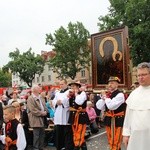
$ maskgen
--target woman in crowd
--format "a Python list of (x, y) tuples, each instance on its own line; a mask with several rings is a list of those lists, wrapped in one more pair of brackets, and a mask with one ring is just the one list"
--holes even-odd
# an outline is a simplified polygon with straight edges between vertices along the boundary
[(97, 116), (94, 108), (93, 107), (93, 103), (91, 101), (87, 101), (86, 113), (87, 111), (89, 119), (90, 120), (90, 124), (91, 132), (93, 133), (97, 133), (98, 131), (98, 127), (96, 122), (96, 118)]

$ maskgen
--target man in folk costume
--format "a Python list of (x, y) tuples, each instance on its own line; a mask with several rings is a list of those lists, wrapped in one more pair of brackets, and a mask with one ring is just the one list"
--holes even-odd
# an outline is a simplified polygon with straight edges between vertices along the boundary
[(144, 62), (142, 63), (140, 63), (137, 67), (137, 76), (140, 86), (133, 90), (129, 96), (126, 101), (127, 105), (126, 113), (124, 122), (123, 131), (123, 142), (127, 148), (127, 150), (149, 150), (150, 148), (150, 118), (149, 120), (150, 112), (150, 63)]
[(125, 112), (126, 107), (124, 94), (120, 91), (119, 92), (118, 87), (120, 80), (118, 77), (116, 77), (113, 76), (109, 78), (108, 83), (108, 91), (111, 93), (102, 92), (101, 94), (101, 98), (96, 104), (97, 108), (101, 110), (105, 110), (105, 115), (104, 124), (105, 122), (107, 136), (110, 149), (111, 150), (119, 150), (121, 149), (122, 135), (122, 130), (124, 118)]
[(72, 88), (71, 89), (69, 97), (70, 110), (69, 123), (72, 124), (73, 134), (74, 146), (74, 150), (79, 150), (81, 148), (83, 150), (87, 150), (87, 148), (85, 140), (86, 125), (89, 124), (89, 120), (88, 115), (86, 111), (86, 105), (87, 97), (85, 91), (80, 91), (81, 84), (78, 82), (73, 82), (68, 85)]
[(73, 137), (72, 128), (70, 124), (68, 123), (69, 113), (69, 99), (68, 94), (69, 96), (69, 91), (67, 83), (68, 82), (64, 79), (59, 82), (59, 83), (61, 90), (56, 93), (54, 98), (52, 102), (52, 103), (54, 107), (55, 112), (54, 117), (55, 132), (56, 136), (55, 134), (56, 139), (55, 143), (57, 150), (63, 150), (61, 149), (69, 150), (73, 150), (74, 145), (73, 142)]

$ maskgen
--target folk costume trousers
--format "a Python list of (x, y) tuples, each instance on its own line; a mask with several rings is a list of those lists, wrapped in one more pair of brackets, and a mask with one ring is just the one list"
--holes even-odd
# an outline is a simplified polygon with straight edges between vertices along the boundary
[(77, 149), (81, 147), (81, 148), (84, 147), (86, 148), (85, 139), (86, 125), (87, 124), (80, 124), (76, 125), (72, 125), (73, 133), (73, 139), (75, 147), (75, 149)]
[(110, 149), (111, 150), (120, 150), (121, 149), (122, 137), (122, 127), (118, 127), (112, 128), (108, 126), (106, 126), (106, 132), (109, 145)]
[(119, 150), (121, 149), (122, 135), (122, 131), (123, 127), (122, 126), (120, 127), (116, 126), (116, 121), (115, 117), (120, 117), (124, 116), (124, 111), (119, 112), (115, 114), (114, 111), (108, 111), (107, 113), (106, 111), (106, 116), (111, 117), (111, 126), (106, 126), (106, 130), (108, 141), (110, 148), (110, 150)]

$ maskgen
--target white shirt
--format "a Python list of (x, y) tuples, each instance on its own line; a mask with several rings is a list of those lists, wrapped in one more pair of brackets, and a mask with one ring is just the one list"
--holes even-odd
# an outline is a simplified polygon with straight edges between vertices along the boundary
[(83, 91), (78, 95), (76, 95), (75, 100), (75, 101), (78, 105), (82, 105), (87, 99), (87, 96), (85, 92)]
[(107, 106), (109, 110), (116, 110), (119, 106), (125, 102), (125, 98), (123, 93), (118, 93), (116, 96), (111, 99), (109, 98), (104, 99), (106, 100), (100, 99), (98, 100), (96, 104), (97, 109), (101, 110), (105, 110), (105, 103), (106, 105)]

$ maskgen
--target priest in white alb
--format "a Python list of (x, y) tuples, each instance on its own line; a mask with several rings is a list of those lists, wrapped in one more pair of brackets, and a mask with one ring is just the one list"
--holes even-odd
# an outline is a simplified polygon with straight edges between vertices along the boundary
[(133, 91), (131, 93), (126, 101), (127, 105), (127, 108), (124, 122), (123, 131), (123, 142), (128, 150), (149, 150), (150, 148), (150, 118), (149, 120), (150, 114), (150, 63), (145, 62), (140, 64), (137, 67), (137, 76), (140, 86)]

